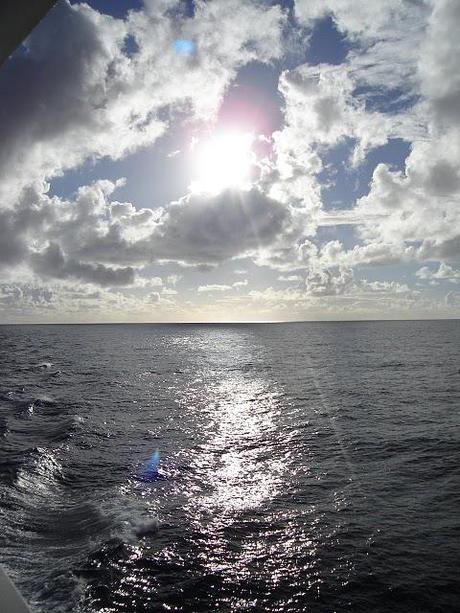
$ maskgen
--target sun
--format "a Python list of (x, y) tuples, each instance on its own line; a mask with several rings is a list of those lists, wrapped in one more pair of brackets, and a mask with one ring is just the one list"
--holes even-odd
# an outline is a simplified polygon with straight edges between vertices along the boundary
[(205, 140), (195, 142), (193, 149), (193, 173), (194, 179), (189, 187), (193, 193), (203, 193), (216, 194), (228, 188), (247, 189), (250, 185), (251, 173), (255, 161), (255, 157), (252, 147), (254, 140), (254, 134), (234, 131), (216, 134)]

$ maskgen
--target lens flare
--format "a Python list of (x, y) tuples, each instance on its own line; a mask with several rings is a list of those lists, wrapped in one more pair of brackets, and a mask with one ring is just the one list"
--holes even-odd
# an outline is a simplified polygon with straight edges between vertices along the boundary
[(193, 41), (188, 39), (176, 39), (173, 44), (173, 48), (176, 54), (183, 56), (192, 56), (195, 50), (195, 45)]
[(159, 477), (158, 468), (159, 467), (160, 455), (158, 449), (156, 449), (151, 456), (143, 465), (139, 473), (138, 478), (143, 481), (153, 481)]

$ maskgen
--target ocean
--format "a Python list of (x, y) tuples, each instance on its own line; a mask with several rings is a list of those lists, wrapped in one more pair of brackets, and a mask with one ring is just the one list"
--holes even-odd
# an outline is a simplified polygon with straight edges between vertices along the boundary
[(108, 325), (0, 326), (0, 562), (36, 613), (173, 611), (196, 612), (268, 611), (273, 612), (452, 612), (460, 610), (460, 320), (222, 325)]

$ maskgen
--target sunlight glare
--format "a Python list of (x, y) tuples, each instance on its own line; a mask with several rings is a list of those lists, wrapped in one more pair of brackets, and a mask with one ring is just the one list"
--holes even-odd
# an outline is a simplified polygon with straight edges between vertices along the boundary
[(215, 135), (204, 141), (199, 141), (195, 144), (193, 154), (194, 159), (193, 163), (195, 178), (190, 187), (192, 193), (205, 193), (216, 194), (227, 188), (247, 189), (250, 185), (250, 179), (252, 167), (255, 162), (255, 157), (252, 147), (254, 139), (254, 135), (250, 133), (228, 132)]

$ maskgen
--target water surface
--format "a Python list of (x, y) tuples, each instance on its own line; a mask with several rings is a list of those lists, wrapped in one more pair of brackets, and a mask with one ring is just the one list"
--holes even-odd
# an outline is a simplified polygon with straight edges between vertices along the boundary
[[(237, 611), (301, 611), (458, 612), (460, 593), (459, 567), (460, 435), (460, 321), (438, 322), (311, 323), (268, 325), (192, 325), (0, 326), (0, 561), (38, 612)], [(158, 449), (159, 461), (147, 475), (144, 464)]]

